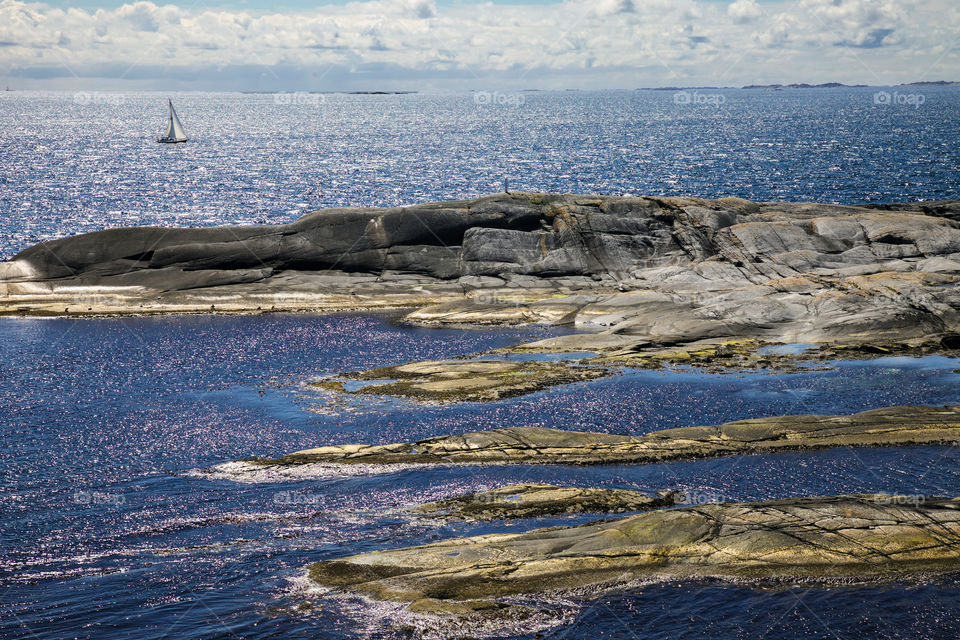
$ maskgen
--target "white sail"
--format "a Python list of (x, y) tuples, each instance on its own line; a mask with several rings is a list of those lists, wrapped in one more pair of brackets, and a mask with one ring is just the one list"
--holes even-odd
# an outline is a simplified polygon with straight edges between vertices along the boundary
[(179, 142), (186, 141), (187, 137), (182, 125), (176, 113), (171, 100), (168, 100), (169, 110), (168, 125), (165, 136), (160, 140), (170, 142)]

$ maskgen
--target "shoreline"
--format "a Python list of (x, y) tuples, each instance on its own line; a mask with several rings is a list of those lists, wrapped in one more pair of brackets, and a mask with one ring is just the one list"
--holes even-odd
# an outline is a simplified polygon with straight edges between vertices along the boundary
[(484, 431), (437, 436), (413, 442), (370, 445), (356, 443), (325, 446), (297, 451), (275, 458), (252, 458), (236, 461), (249, 465), (252, 470), (293, 468), (316, 463), (341, 466), (439, 463), (564, 465), (626, 464), (656, 464), (684, 460), (846, 447), (937, 445), (956, 445), (960, 440), (960, 406), (899, 406), (870, 410), (850, 415), (789, 415), (741, 420), (714, 426), (690, 426), (658, 430), (637, 436), (563, 430), (544, 427), (508, 427)]
[(403, 603), (410, 611), (457, 617), (483, 615), (499, 618), (522, 614), (530, 605), (511, 603), (510, 596), (571, 592), (592, 586), (593, 597), (642, 579), (702, 579), (771, 581), (787, 584), (807, 584), (833, 580), (900, 581), (912, 575), (950, 574), (960, 571), (960, 559), (953, 545), (960, 537), (960, 504), (956, 498), (926, 498), (916, 504), (900, 502), (899, 497), (873, 494), (797, 498), (759, 502), (725, 502), (658, 510), (578, 526), (537, 529), (523, 533), (488, 534), (321, 561), (308, 566), (308, 578), (335, 593), (353, 593), (378, 601)]
[(0, 264), (0, 315), (64, 315), (68, 317), (177, 313), (324, 312), (406, 310), (409, 323), (427, 326), (512, 325), (540, 324), (570, 326), (594, 333), (593, 343), (674, 345), (701, 341), (746, 338), (775, 343), (851, 343), (913, 341), (960, 332), (960, 202), (921, 202), (868, 207), (802, 203), (757, 203), (736, 199), (621, 197), (513, 193), (390, 209), (346, 208), (315, 211), (287, 224), (252, 227), (167, 228), (139, 227), (106, 230), (42, 243)]

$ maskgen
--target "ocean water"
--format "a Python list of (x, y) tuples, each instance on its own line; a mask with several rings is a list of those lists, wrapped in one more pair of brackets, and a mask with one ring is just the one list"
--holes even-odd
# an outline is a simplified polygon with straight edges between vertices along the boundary
[[(469, 94), (360, 95), (203, 93), (102, 93), (0, 92), (0, 258), (5, 258), (41, 240), (100, 228), (147, 224), (182, 226), (290, 221), (308, 210), (336, 206), (393, 206), (440, 199), (458, 199), (499, 191), (506, 176), (514, 190), (585, 193), (719, 197), (848, 203), (960, 198), (960, 150), (954, 142), (960, 115), (960, 87), (924, 87), (911, 89), (727, 90), (697, 94), (723, 97), (706, 104), (692, 94), (686, 105), (670, 91), (532, 92), (499, 96)], [(165, 127), (167, 97), (172, 98), (191, 141), (185, 145), (161, 145), (153, 142)], [(876, 92), (923, 95), (923, 105), (877, 104)]]
[[(415, 518), (405, 509), (419, 502), (525, 481), (641, 489), (679, 488), (709, 500), (753, 500), (858, 492), (960, 496), (960, 450), (947, 447), (871, 448), (735, 457), (660, 465), (432, 467), (266, 483), (238, 482), (201, 473), (213, 464), (254, 455), (274, 455), (328, 443), (400, 441), (466, 430), (525, 424), (634, 433), (683, 424), (706, 424), (761, 415), (815, 412), (842, 413), (902, 403), (955, 403), (960, 401), (960, 362), (945, 358), (876, 360), (790, 375), (638, 371), (498, 402), (425, 407), (409, 401), (333, 397), (304, 388), (303, 381), (333, 372), (418, 359), (457, 356), (561, 333), (562, 329), (433, 330), (399, 326), (392, 317), (369, 315), (162, 316), (116, 319), (0, 319), (0, 520), (3, 524), (0, 569), (0, 638), (362, 638), (406, 638), (398, 628), (427, 624), (390, 607), (319, 597), (304, 584), (304, 567), (312, 561), (466, 535), (590, 521), (596, 515), (481, 524), (441, 523)], [(960, 583), (940, 579), (918, 583), (768, 590), (720, 583), (649, 584), (594, 599), (587, 594), (537, 603), (550, 615), (503, 630), (507, 637), (722, 638), (884, 638), (943, 637), (959, 630)], [(475, 630), (445, 628), (427, 637), (455, 637)]]
[[(423, 406), (400, 399), (336, 398), (305, 388), (305, 380), (339, 371), (462, 355), (564, 333), (558, 328), (444, 330), (404, 327), (393, 315), (264, 315), (76, 319), (0, 318), (0, 638), (125, 639), (402, 638), (413, 628), (434, 638), (482, 635), (481, 630), (436, 626), (389, 606), (320, 596), (303, 581), (304, 567), (313, 561), (467, 535), (589, 522), (589, 515), (484, 524), (442, 523), (417, 519), (406, 510), (412, 504), (523, 481), (654, 490), (678, 487), (705, 499), (746, 500), (859, 492), (960, 496), (960, 450), (948, 447), (842, 449), (637, 466), (438, 466), (277, 482), (239, 482), (203, 471), (225, 461), (343, 442), (384, 443), (515, 424), (636, 434), (667, 427), (790, 413), (846, 413), (888, 405), (960, 403), (960, 362), (943, 358), (886, 358), (789, 375), (635, 371), (494, 403)], [(217, 94), (171, 95), (192, 140), (185, 146), (156, 145), (165, 114), (165, 94), (0, 93), (0, 257), (6, 258), (40, 240), (99, 228), (139, 224), (188, 225), (284, 221), (321, 206), (394, 205), (495, 192), (506, 174), (518, 190), (748, 197), (753, 199), (870, 202), (957, 198), (960, 160), (953, 139), (960, 112), (960, 88), (921, 88), (926, 100), (920, 108), (874, 103), (874, 90), (725, 91), (722, 106), (677, 104), (671, 92), (527, 93), (501, 104), (478, 104), (470, 94), (392, 96)], [(950, 577), (889, 584), (780, 588), (712, 582), (649, 583), (594, 598), (588, 593), (536, 601), (544, 615), (500, 631), (505, 637), (674, 639), (949, 638), (960, 636), (960, 582)]]

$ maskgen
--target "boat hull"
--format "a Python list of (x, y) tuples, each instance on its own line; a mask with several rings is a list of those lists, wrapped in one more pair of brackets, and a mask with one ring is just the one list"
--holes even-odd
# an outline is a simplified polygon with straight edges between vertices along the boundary
[(185, 143), (189, 140), (185, 139), (174, 139), (158, 138), (157, 141), (158, 143), (173, 144)]

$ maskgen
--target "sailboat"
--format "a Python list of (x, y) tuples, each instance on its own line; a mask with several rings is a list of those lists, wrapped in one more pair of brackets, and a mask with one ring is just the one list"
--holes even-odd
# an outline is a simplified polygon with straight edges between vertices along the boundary
[(169, 111), (167, 131), (163, 137), (157, 138), (157, 142), (162, 143), (183, 143), (188, 140), (187, 136), (172, 104), (172, 101), (168, 99)]

